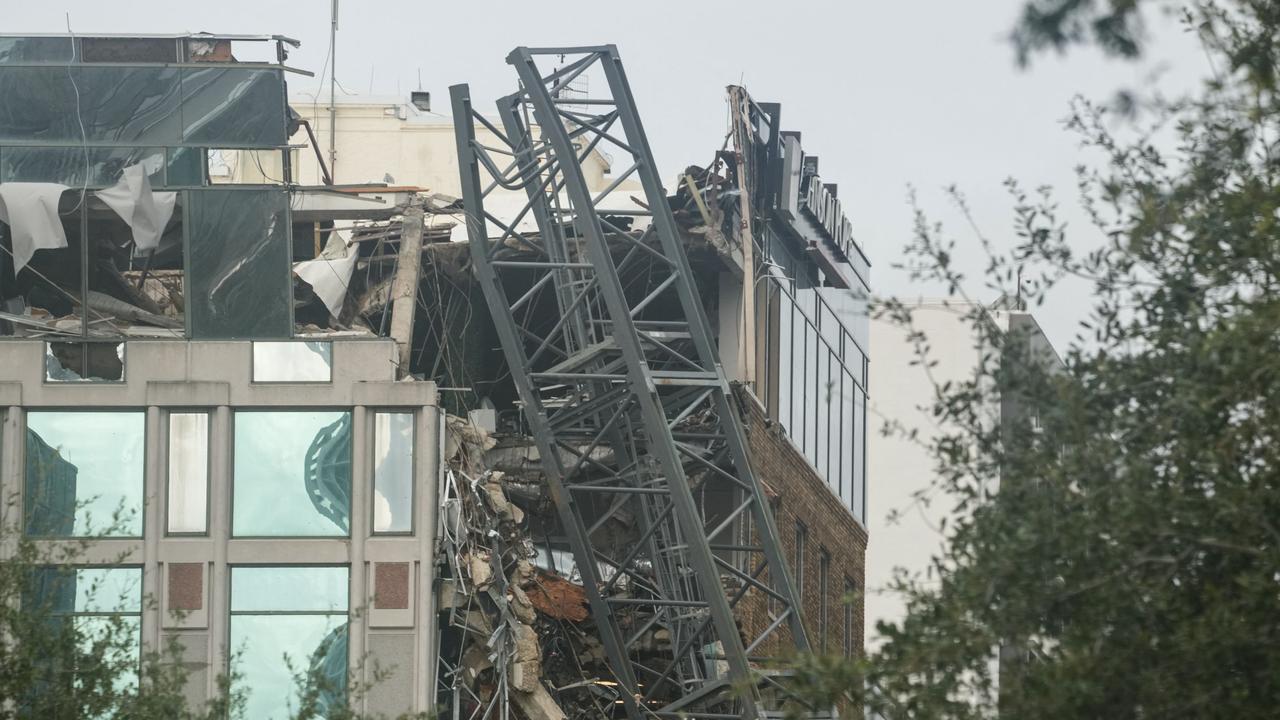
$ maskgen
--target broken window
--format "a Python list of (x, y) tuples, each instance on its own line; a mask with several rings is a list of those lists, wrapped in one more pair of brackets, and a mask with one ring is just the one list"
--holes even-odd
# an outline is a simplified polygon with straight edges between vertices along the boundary
[(330, 382), (332, 370), (332, 343), (323, 341), (286, 341), (282, 342), (253, 342), (253, 382)]
[(396, 413), (380, 412), (375, 414), (374, 445), (373, 454), (374, 464), (373, 533), (412, 533), (414, 485), (413, 481), (414, 457), (414, 417), (412, 413)]
[(240, 411), (235, 414), (232, 535), (239, 537), (347, 537), (350, 531), (351, 463), (352, 446), (351, 413), (346, 411)]
[(284, 151), (276, 149), (261, 150), (247, 149), (207, 149), (207, 178), (209, 183), (217, 185), (234, 184), (267, 185), (287, 184), (289, 171), (285, 164)]
[(161, 187), (166, 184), (164, 150), (158, 147), (6, 147), (0, 149), (0, 182), (39, 182), (58, 183), (77, 189), (81, 187), (100, 188), (115, 184), (127, 166), (143, 163), (153, 187)]
[(346, 710), (346, 691), (348, 676), (348, 623), (349, 569), (341, 566), (277, 567), (231, 567), (230, 643), (239, 652), (232, 656), (235, 691), (245, 692), (245, 718), (284, 717), (299, 706), (295, 673), (313, 673), (323, 686), (313, 700), (314, 717), (328, 717), (333, 710)]
[(124, 381), (125, 342), (47, 342), (46, 347), (46, 382)]
[(38, 537), (83, 537), (99, 535), (110, 537), (141, 537), (143, 529), (145, 434), (145, 414), (141, 412), (30, 411), (27, 415), (24, 502), (26, 535)]
[(292, 333), (292, 282), (288, 192), (281, 190), (208, 189), (186, 192), (186, 313), (188, 334), (193, 339), (218, 339), (289, 338)]
[(204, 412), (169, 413), (168, 434), (167, 520), (167, 532), (171, 534), (202, 534), (207, 532), (208, 517), (207, 512), (209, 459), (208, 455), (209, 437), (209, 414)]

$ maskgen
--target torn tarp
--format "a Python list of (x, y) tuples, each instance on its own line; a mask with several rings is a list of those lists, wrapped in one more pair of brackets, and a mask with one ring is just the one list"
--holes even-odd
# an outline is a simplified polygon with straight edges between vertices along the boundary
[(317, 259), (295, 263), (293, 269), (297, 276), (312, 286), (316, 296), (320, 298), (335, 319), (340, 316), (350, 282), (358, 256), (357, 248), (349, 247), (347, 233), (334, 230), (324, 251)]
[(67, 248), (67, 240), (58, 211), (59, 200), (63, 192), (69, 189), (66, 185), (53, 183), (0, 183), (0, 220), (8, 224), (11, 229), (15, 273), (19, 272), (29, 261), (37, 249)]
[(114, 210), (131, 228), (135, 246), (135, 254), (145, 250), (155, 250), (173, 213), (177, 195), (173, 192), (152, 192), (146, 163), (138, 163), (125, 168), (120, 179), (115, 185), (96, 192), (97, 197)]

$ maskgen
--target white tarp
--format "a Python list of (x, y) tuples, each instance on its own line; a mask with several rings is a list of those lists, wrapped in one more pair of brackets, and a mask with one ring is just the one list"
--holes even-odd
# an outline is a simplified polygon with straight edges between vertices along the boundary
[(173, 192), (152, 192), (145, 162), (126, 167), (119, 181), (113, 186), (96, 192), (97, 197), (114, 210), (131, 228), (137, 254), (142, 251), (155, 249), (174, 211), (177, 194)]
[(314, 291), (335, 318), (340, 315), (358, 256), (358, 247), (348, 245), (347, 233), (343, 231), (334, 231), (330, 240), (321, 256), (314, 260), (298, 262), (294, 264), (294, 273), (311, 285)]
[(16, 274), (27, 264), (37, 249), (67, 248), (67, 240), (58, 211), (59, 199), (68, 186), (54, 183), (0, 183), (0, 220), (10, 225)]

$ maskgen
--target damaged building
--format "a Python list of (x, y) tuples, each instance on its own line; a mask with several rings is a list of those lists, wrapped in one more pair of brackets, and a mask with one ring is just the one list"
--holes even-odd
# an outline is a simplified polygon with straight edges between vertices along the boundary
[[(513, 51), (513, 94), (475, 107), (465, 85), (451, 89), (451, 118), (427, 117), (424, 97), (407, 104), (352, 103), (344, 116), (289, 102), (289, 38), (199, 35), (164, 37), (0, 37), (0, 382), (0, 488), (18, 499), (4, 523), (42, 541), (101, 534), (83, 568), (49, 570), (67, 583), (106, 579), (139, 600), (120, 607), (149, 647), (175, 634), (186, 648), (192, 699), (208, 698), (238, 647), (251, 718), (281, 712), (290, 695), (282, 653), (334, 676), (368, 679), (375, 664), (391, 673), (366, 693), (328, 698), (370, 712), (432, 711), (445, 718), (765, 717), (799, 706), (809, 718), (835, 717), (841, 709), (806, 707), (790, 691), (785, 659), (797, 652), (857, 654), (862, 646), (867, 348), (869, 265), (816, 161), (780, 123), (781, 109), (730, 87), (731, 132), (711, 162), (660, 180), (615, 47)], [(391, 150), (363, 142), (361, 131), (390, 124), (403, 134)], [(338, 152), (325, 154), (336, 116)], [(571, 92), (590, 76), (590, 96)]]

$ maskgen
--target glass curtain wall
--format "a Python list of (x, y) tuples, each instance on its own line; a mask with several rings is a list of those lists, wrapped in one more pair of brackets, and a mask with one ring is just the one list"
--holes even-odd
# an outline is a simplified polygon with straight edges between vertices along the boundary
[[(771, 250), (783, 263), (766, 263), (756, 283), (756, 301), (761, 330), (757, 334), (760, 375), (758, 389), (772, 419), (779, 423), (793, 442), (854, 515), (865, 522), (865, 458), (867, 353), (867, 292), (816, 286), (812, 279), (787, 275), (786, 267), (800, 265), (783, 250)], [(781, 244), (776, 238), (768, 239), (773, 247)]]

